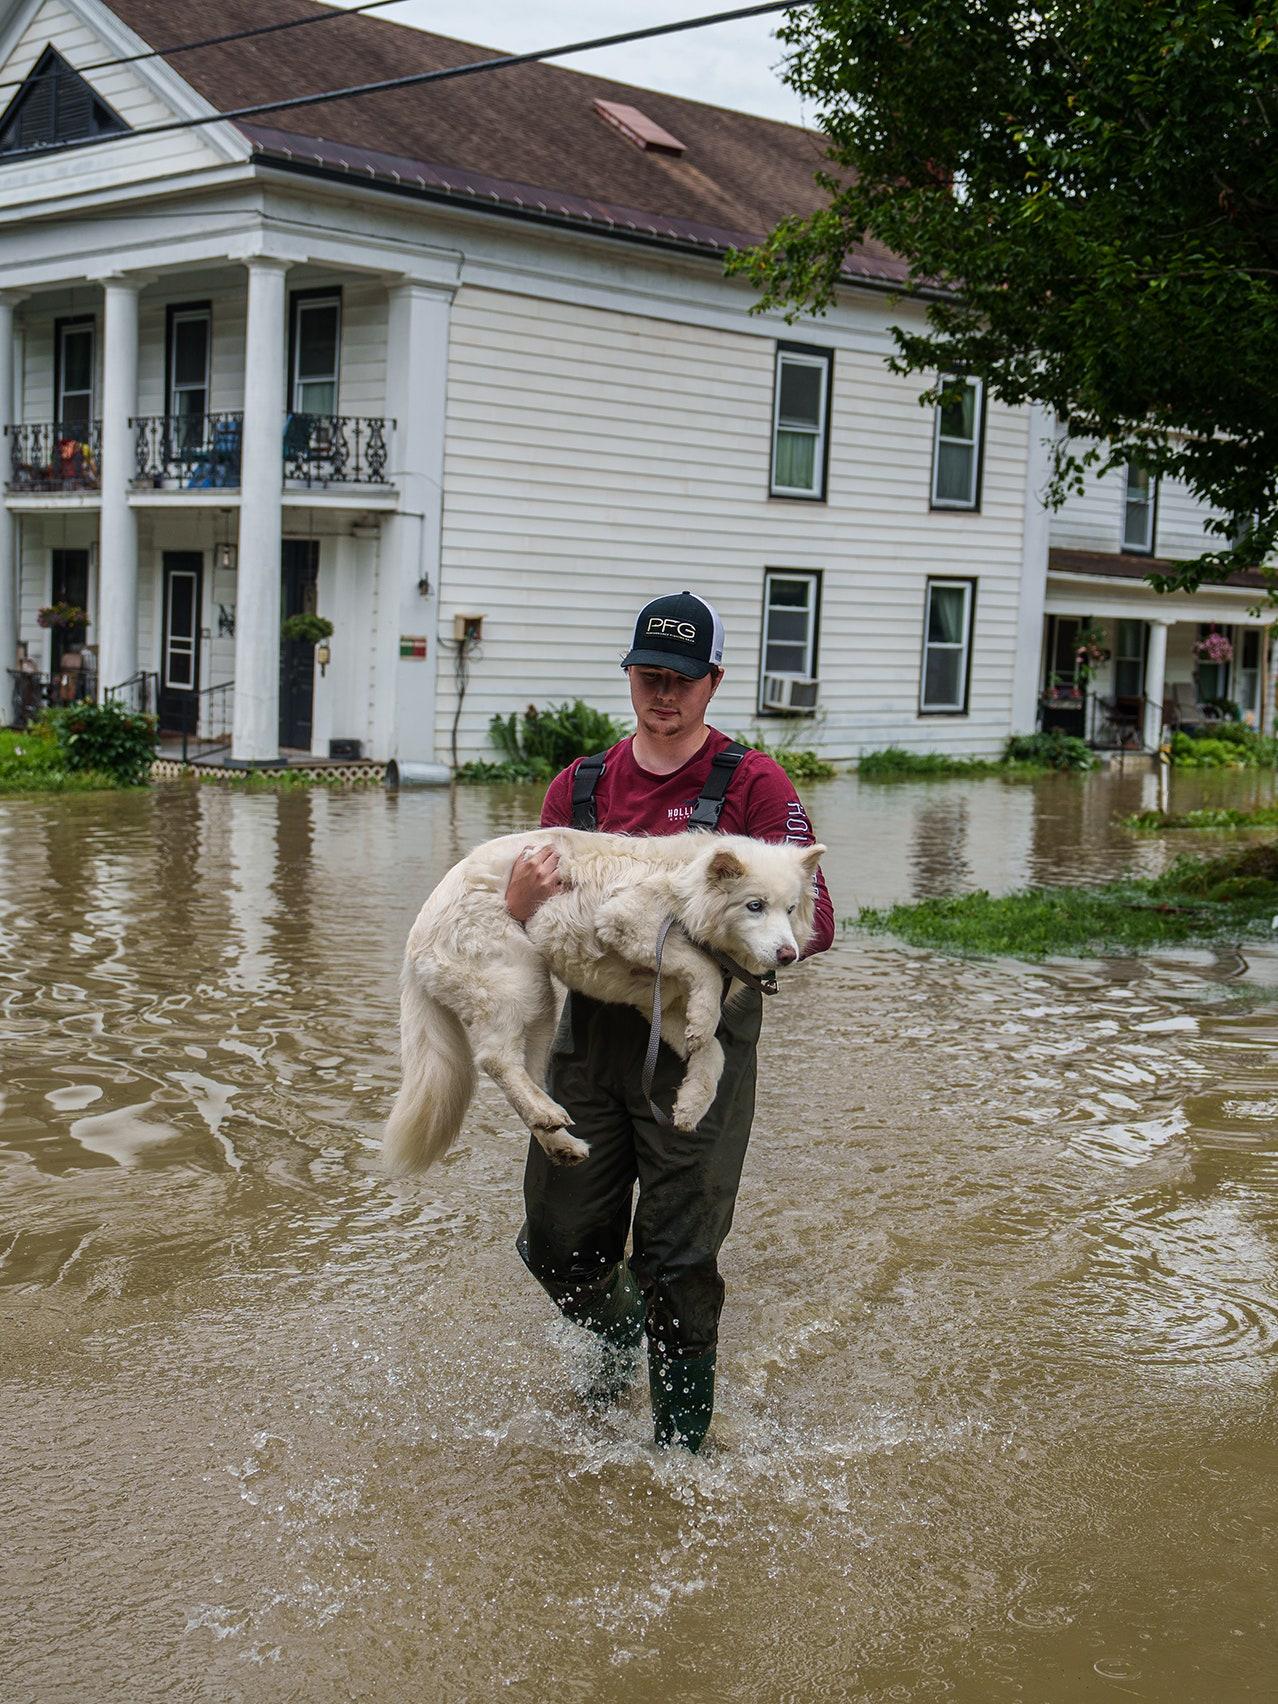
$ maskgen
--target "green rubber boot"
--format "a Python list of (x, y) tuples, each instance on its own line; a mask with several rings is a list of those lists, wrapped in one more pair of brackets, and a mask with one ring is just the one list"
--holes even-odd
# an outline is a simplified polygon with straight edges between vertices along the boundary
[(649, 1378), (654, 1420), (655, 1441), (662, 1446), (679, 1445), (694, 1454), (700, 1449), (710, 1425), (714, 1402), (716, 1350), (697, 1356), (671, 1356), (649, 1343)]
[(645, 1308), (642, 1296), (627, 1266), (621, 1263), (611, 1286), (575, 1321), (598, 1336), (600, 1347), (599, 1364), (584, 1393), (586, 1403), (592, 1408), (605, 1408), (618, 1402), (633, 1383), (638, 1370), (640, 1345), (643, 1335)]

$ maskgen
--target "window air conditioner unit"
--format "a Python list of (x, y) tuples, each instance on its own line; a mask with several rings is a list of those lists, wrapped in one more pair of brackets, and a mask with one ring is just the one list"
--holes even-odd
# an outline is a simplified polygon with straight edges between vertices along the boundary
[(817, 707), (819, 684), (818, 680), (792, 675), (764, 674), (762, 704), (764, 709), (799, 714), (813, 714)]

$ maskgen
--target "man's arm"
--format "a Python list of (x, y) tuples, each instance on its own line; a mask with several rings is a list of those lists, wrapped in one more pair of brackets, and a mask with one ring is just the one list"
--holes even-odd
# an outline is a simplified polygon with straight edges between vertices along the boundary
[[(518, 856), (515, 861), (505, 894), (505, 904), (510, 915), (525, 925), (543, 903), (562, 890), (558, 875), (559, 856), (552, 847), (541, 847), (530, 857)], [(572, 815), (572, 780), (575, 764), (553, 779), (547, 791), (541, 813), (541, 827), (570, 827)]]
[[(814, 845), (817, 840), (806, 811), (791, 780), (773, 759), (748, 759), (751, 771), (740, 778), (749, 785), (744, 802), (744, 832), (757, 839), (801, 845)], [(834, 938), (834, 908), (822, 872), (818, 870), (814, 878), (815, 909), (813, 934), (802, 956), (806, 958), (829, 948)]]

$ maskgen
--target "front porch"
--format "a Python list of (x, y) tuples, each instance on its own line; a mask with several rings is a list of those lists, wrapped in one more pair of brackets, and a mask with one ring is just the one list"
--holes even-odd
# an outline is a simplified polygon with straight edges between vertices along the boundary
[(1155, 753), (1175, 730), (1201, 732), (1218, 720), (1240, 720), (1262, 733), (1274, 730), (1273, 672), (1268, 616), (1255, 610), (1264, 583), (1259, 576), (1246, 576), (1246, 583), (1204, 587), (1198, 593), (1161, 595), (1133, 575), (1133, 562), (1119, 557), (1110, 573), (1104, 561), (1088, 561), (1089, 572), (1063, 571), (1063, 552), (1055, 551), (1049, 575), (1039, 672), (1038, 727), (1069, 732), (1101, 751)]

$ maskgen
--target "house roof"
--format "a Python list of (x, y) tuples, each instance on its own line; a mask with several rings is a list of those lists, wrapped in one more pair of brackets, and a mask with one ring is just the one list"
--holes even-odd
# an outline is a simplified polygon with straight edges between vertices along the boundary
[[(1173, 559), (1127, 554), (1115, 554), (1068, 548), (1054, 547), (1049, 550), (1049, 572), (1065, 575), (1141, 580), (1151, 573), (1168, 574), (1174, 567)], [(1230, 575), (1223, 585), (1239, 587), (1268, 587), (1271, 583), (1265, 574), (1256, 569)]]
[[(822, 138), (817, 132), (536, 62), (441, 84), (386, 92), (235, 122), (263, 157), (294, 169), (347, 176), (499, 211), (578, 224), (610, 234), (715, 249), (760, 239), (786, 214), (811, 212), (826, 202), (813, 177), (825, 161)], [(340, 16), (321, 25), (167, 56), (173, 68), (219, 111), (465, 63), (495, 52), (374, 16)], [(209, 34), (207, 0), (109, 0), (112, 10), (153, 48)], [(228, 31), (333, 10), (312, 0), (220, 0), (215, 22)], [(596, 100), (632, 107), (685, 146), (681, 154), (644, 149), (594, 109)], [(904, 263), (876, 244), (867, 244), (849, 255), (847, 272), (868, 282), (897, 283), (905, 278)]]

